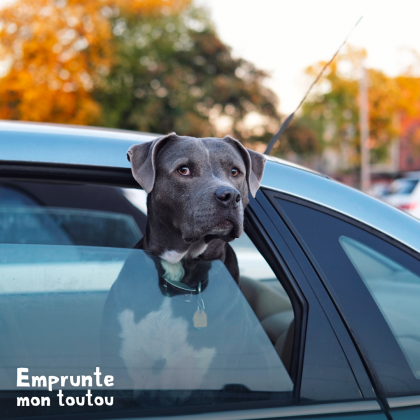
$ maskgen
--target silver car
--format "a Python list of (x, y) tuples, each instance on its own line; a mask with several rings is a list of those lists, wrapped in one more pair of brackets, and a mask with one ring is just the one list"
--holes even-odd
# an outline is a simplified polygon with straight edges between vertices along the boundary
[(405, 177), (396, 179), (385, 189), (380, 198), (386, 203), (391, 205), (417, 218), (420, 218), (420, 173), (414, 173), (407, 173)]
[[(281, 418), (393, 420), (420, 419), (420, 222), (381, 202), (312, 171), (269, 157), (261, 188), (246, 210), (246, 234), (232, 243), (238, 258), (241, 277), (237, 286), (219, 260), (211, 262), (211, 280), (215, 286), (202, 292), (209, 324), (199, 331), (175, 318), (167, 320), (164, 339), (143, 341), (140, 332), (149, 327), (132, 318), (133, 329), (128, 338), (137, 344), (138, 351), (130, 359), (139, 376), (131, 378), (123, 366), (106, 363), (101, 342), (104, 304), (129, 255), (138, 259), (137, 270), (129, 275), (139, 288), (138, 305), (152, 303), (154, 297), (139, 279), (147, 279), (152, 285), (155, 274), (143, 250), (133, 249), (146, 228), (145, 194), (132, 177), (126, 152), (131, 145), (153, 139), (157, 135), (113, 130), (30, 123), (0, 122), (0, 417), (83, 418), (277, 419)], [(196, 299), (187, 294), (167, 302), (185, 313), (194, 313)], [(206, 363), (198, 362), (197, 354), (207, 355)]]

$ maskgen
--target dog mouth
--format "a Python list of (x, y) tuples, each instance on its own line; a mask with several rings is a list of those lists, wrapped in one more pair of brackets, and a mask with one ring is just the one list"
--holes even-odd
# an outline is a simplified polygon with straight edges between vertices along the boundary
[[(225, 219), (219, 222), (211, 228), (206, 230), (204, 234), (203, 233), (201, 237), (205, 237), (207, 238), (211, 237), (215, 238), (216, 237), (221, 237), (219, 238), (225, 237), (231, 233), (234, 229), (235, 227), (234, 222), (228, 219)], [(187, 237), (183, 239), (186, 241), (184, 242), (190, 243), (198, 240), (200, 238)]]
[(183, 236), (183, 240), (187, 243), (192, 243), (205, 238), (206, 243), (211, 240), (217, 238), (221, 239), (226, 242), (229, 242), (236, 238), (240, 236), (242, 232), (242, 223), (236, 221), (236, 217), (225, 216), (225, 218), (213, 222), (214, 224), (207, 225), (202, 227), (193, 232), (189, 231), (186, 231)]
[(215, 235), (222, 236), (229, 234), (234, 228), (234, 224), (231, 220), (227, 219), (224, 219), (212, 227), (207, 234), (211, 235)]
[(217, 224), (211, 229), (211, 233), (218, 232), (223, 232), (232, 230), (234, 226), (233, 222), (228, 219), (224, 220), (223, 220)]

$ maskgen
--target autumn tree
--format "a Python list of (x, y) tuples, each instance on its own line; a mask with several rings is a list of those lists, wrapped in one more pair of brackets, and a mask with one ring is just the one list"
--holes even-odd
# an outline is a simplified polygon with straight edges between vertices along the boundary
[[(233, 58), (230, 49), (218, 37), (204, 10), (199, 8), (187, 8), (181, 14), (143, 19), (138, 19), (129, 13), (115, 18), (113, 31), (116, 36), (114, 42), (116, 58), (109, 74), (95, 92), (95, 98), (103, 107), (103, 125), (134, 130), (165, 133), (174, 130), (180, 133), (196, 136), (223, 135), (230, 133), (250, 143), (254, 141), (266, 141), (278, 127), (277, 98), (263, 83), (267, 75), (246, 60)], [(260, 126), (250, 125), (248, 118), (260, 121)]]
[(204, 9), (189, 7), (189, 0), (86, 0), (81, 3), (74, 0), (18, 0), (13, 5), (0, 11), (0, 53), (7, 70), (0, 80), (0, 118), (7, 119), (95, 125), (163, 133), (175, 130), (181, 133), (198, 136), (234, 134), (250, 146), (264, 150), (266, 143), (279, 126), (278, 102), (275, 94), (263, 85), (268, 75), (245, 60), (233, 57), (229, 48), (218, 37)]
[[(298, 122), (307, 130), (312, 130), (318, 144), (318, 150), (334, 150), (342, 155), (342, 163), (347, 162), (349, 169), (357, 167), (360, 163), (359, 101), (359, 90), (360, 64), (366, 53), (362, 50), (348, 47), (331, 65), (312, 96), (304, 104)], [(382, 161), (387, 158), (389, 146), (401, 132), (400, 119), (409, 115), (413, 116), (418, 115), (420, 100), (420, 79), (409, 75), (394, 78), (374, 69), (367, 69), (368, 83), (369, 141), (371, 149), (371, 159), (373, 163)], [(326, 63), (320, 62), (306, 69), (307, 74), (312, 80)]]
[(101, 114), (101, 107), (92, 97), (91, 93), (97, 83), (108, 71), (114, 61), (114, 53), (111, 40), (113, 36), (111, 20), (120, 13), (130, 13), (133, 17), (179, 12), (190, 0), (135, 0), (128, 2), (124, 0), (85, 0), (81, 2), (74, 0), (18, 0), (0, 11), (0, 48), (1, 68), (5, 69), (5, 75), (0, 78), (0, 118), (9, 119), (80, 124), (88, 124), (96, 122)]

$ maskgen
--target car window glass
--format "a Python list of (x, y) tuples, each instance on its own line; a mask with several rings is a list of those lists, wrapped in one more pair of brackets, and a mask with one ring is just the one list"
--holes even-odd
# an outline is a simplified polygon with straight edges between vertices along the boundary
[(145, 215), (126, 198), (121, 189), (101, 186), (77, 186), (28, 183), (0, 185), (0, 243), (18, 243), (97, 246), (131, 248), (142, 238), (141, 226), (141, 217)]
[[(174, 293), (163, 279), (161, 261), (143, 251), (115, 248), (20, 244), (0, 244), (2, 268), (0, 276), (0, 331), (2, 339), (0, 345), (0, 386), (3, 402), (0, 406), (10, 416), (28, 415), (35, 409), (30, 401), (33, 396), (48, 396), (52, 402), (48, 413), (74, 413), (89, 410), (131, 409), (138, 410), (168, 407), (184, 407), (256, 401), (288, 400), (292, 397), (293, 384), (281, 356), (280, 344), (276, 347), (268, 331), (277, 331), (283, 324), (286, 334), (292, 319), (273, 320), (269, 326), (260, 321), (282, 312), (274, 304), (263, 313), (264, 303), (262, 299), (252, 307), (241, 290), (243, 284), (238, 286), (220, 261), (201, 262), (199, 267), (201, 291)], [(114, 397), (112, 407), (93, 403), (94, 408), (71, 403), (76, 397), (85, 398), (89, 389), (94, 398)], [(24, 382), (32, 384), (25, 388), (17, 386), (17, 368), (26, 368)], [(48, 391), (49, 377), (68, 378)], [(72, 385), (83, 376), (92, 377), (92, 384)], [(101, 372), (102, 386), (98, 385), (93, 374), (98, 366)], [(16, 406), (16, 398), (27, 397), (29, 406)], [(114, 377), (113, 386), (105, 387), (103, 381), (108, 374)], [(270, 292), (280, 296), (274, 289), (259, 289), (261, 299)], [(206, 314), (206, 322), (196, 320), (196, 312)], [(59, 389), (63, 394), (64, 407), (58, 404)]]
[(281, 284), (276, 277), (273, 271), (265, 259), (255, 246), (246, 233), (244, 232), (241, 237), (236, 239), (232, 242), (230, 244), (234, 250), (237, 257), (241, 277), (245, 277), (253, 280), (254, 281), (262, 282), (279, 292), (289, 300), (285, 291)]
[(239, 285), (242, 292), (282, 360), (287, 370), (290, 370), (293, 346), (294, 328), (294, 314), (291, 301), (284, 289), (267, 262), (259, 251), (255, 246), (246, 233), (242, 233), (241, 237), (230, 243), (235, 252), (238, 262), (240, 274)]
[(307, 203), (290, 201), (282, 198), (276, 198), (276, 202), (290, 227), (304, 248), (327, 288), (333, 296), (356, 343), (362, 344), (359, 350), (369, 361), (373, 375), (386, 396), (404, 396), (420, 392), (419, 370), (420, 336), (417, 322), (420, 306), (420, 261), (401, 247), (394, 245), (382, 237), (381, 233), (373, 231), (369, 228), (326, 209)]
[(387, 189), (385, 191), (385, 195), (397, 194), (408, 195), (412, 193), (417, 185), (419, 181), (420, 180), (412, 179), (398, 179), (391, 183)]
[(420, 314), (420, 277), (389, 258), (360, 242), (346, 236), (340, 236), (339, 241), (344, 250), (368, 288), (394, 334), (410, 365), (416, 377), (420, 379), (420, 325), (418, 321)]

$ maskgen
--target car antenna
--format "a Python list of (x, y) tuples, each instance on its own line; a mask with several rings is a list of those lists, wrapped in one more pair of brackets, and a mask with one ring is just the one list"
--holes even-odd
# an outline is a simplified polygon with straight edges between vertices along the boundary
[(313, 87), (319, 80), (322, 76), (327, 67), (333, 62), (335, 58), (338, 54), (342, 47), (344, 46), (351, 34), (359, 23), (362, 20), (363, 16), (361, 16), (348, 34), (344, 41), (337, 50), (329, 62), (326, 63), (322, 69), (305, 94), (303, 98), (297, 107), (294, 112), (291, 113), (283, 123), (280, 128), (278, 132), (273, 136), (268, 144), (264, 154), (269, 155), (272, 149), (277, 141), (289, 125), (293, 118), (295, 114), (299, 109), (303, 103), (306, 99)]

